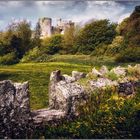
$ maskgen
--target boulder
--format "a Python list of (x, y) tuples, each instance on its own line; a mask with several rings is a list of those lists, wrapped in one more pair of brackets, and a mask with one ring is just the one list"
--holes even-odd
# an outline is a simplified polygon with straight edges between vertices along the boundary
[[(52, 109), (60, 110), (64, 111), (67, 115), (77, 115), (78, 111), (78, 105), (86, 100), (87, 96), (85, 89), (80, 84), (75, 82), (73, 83), (68, 83), (64, 80), (63, 80), (56, 82), (57, 81), (53, 78), (55, 80), (50, 82), (49, 91), (49, 107)], [(52, 75), (57, 79), (59, 79), (56, 75)], [(54, 74), (54, 73), (55, 72), (51, 73)], [(60, 75), (59, 75), (60, 77), (62, 76)], [(56, 73), (57, 75), (57, 72)]]
[(29, 87), (28, 82), (24, 82), (23, 84), (17, 83), (15, 83), (15, 84), (8, 80), (6, 80), (0, 82), (0, 138), (24, 138), (27, 136), (27, 132), (26, 134), (27, 128), (29, 133), (29, 129), (31, 122), (30, 110), (29, 93)]
[(129, 82), (124, 82), (126, 83), (119, 83), (119, 87), (118, 91), (120, 95), (129, 95), (134, 93), (134, 87), (133, 83)]
[(136, 88), (139, 87), (140, 87), (140, 81), (128, 81), (130, 82), (119, 83), (118, 92), (120, 95), (127, 96), (133, 94), (135, 94)]
[(96, 88), (101, 88), (107, 86), (117, 86), (117, 82), (115, 81), (109, 80), (111, 79), (103, 78), (98, 78), (98, 79), (93, 81), (89, 81), (90, 85), (93, 89)]
[(59, 70), (55, 70), (57, 71), (53, 71), (50, 76), (50, 81), (56, 82), (60, 82), (58, 81), (64, 80), (64, 78), (61, 74), (61, 71)]
[(112, 69), (110, 72), (114, 72), (117, 76), (125, 76), (126, 74), (126, 69), (122, 67), (118, 66), (118, 67)]
[(103, 65), (100, 69), (99, 72), (103, 75), (107, 74), (109, 71), (107, 67)]
[(79, 79), (87, 77), (86, 76), (86, 74), (82, 72), (74, 71), (72, 71), (72, 77), (76, 79), (74, 80), (79, 80)]
[(46, 125), (46, 123), (50, 124), (54, 124), (53, 125), (58, 123), (59, 125), (59, 121), (62, 122), (60, 121), (66, 117), (66, 116), (64, 111), (60, 110), (56, 110), (52, 109), (53, 110), (47, 109), (40, 109), (38, 110), (32, 111), (32, 115), (34, 123), (36, 126)]
[(92, 74), (99, 77), (103, 75), (95, 68), (92, 69)]
[(65, 81), (68, 83), (71, 83), (76, 81), (76, 79), (75, 78), (65, 74), (63, 76)]

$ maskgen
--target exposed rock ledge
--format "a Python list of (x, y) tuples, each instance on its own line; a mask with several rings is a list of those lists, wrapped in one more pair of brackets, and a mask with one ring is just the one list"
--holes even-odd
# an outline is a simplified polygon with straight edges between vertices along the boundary
[[(90, 91), (86, 90), (85, 86), (80, 84), (79, 79), (83, 78), (88, 79), (87, 82), (90, 89), (94, 91), (97, 88), (103, 88), (107, 86), (114, 86), (118, 88), (118, 94), (122, 94), (126, 96), (130, 95), (135, 93), (135, 88), (140, 86), (140, 65), (138, 64), (133, 67), (128, 65), (128, 68), (117, 67), (109, 71), (105, 65), (99, 71), (94, 68), (91, 73), (86, 74), (81, 72), (73, 71), (71, 76), (65, 75), (61, 75), (61, 72), (59, 70), (52, 72), (50, 76), (49, 95), (49, 108), (32, 111), (30, 110), (29, 93), (29, 86), (28, 82), (24, 82), (23, 84), (19, 83), (13, 83), (9, 80), (1, 81), (0, 84), (0, 138), (24, 138), (36, 127), (44, 125), (47, 123), (50, 124), (58, 124), (62, 122), (62, 120), (73, 118), (73, 116), (78, 116), (78, 109), (79, 105), (85, 103), (90, 95)], [(119, 81), (109, 79), (105, 76), (110, 72), (116, 74), (118, 77)], [(129, 70), (134, 72), (136, 71), (138, 75), (136, 76), (134, 80), (130, 79), (130, 78), (127, 74)], [(89, 79), (88, 77), (92, 75), (96, 79)]]

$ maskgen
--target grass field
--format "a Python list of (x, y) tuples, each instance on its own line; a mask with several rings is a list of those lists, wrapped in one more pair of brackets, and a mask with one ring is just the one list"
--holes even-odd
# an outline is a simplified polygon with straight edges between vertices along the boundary
[(29, 81), (30, 89), (30, 97), (31, 109), (37, 109), (44, 108), (48, 106), (48, 91), (49, 77), (51, 72), (55, 70), (60, 69), (61, 70), (63, 74), (72, 74), (70, 73), (74, 70), (76, 70), (88, 73), (94, 66), (98, 68), (99, 67), (103, 65), (107, 65), (108, 67), (112, 67), (118, 65), (128, 65), (126, 64), (117, 64), (111, 59), (106, 58), (102, 59), (91, 58), (90, 56), (80, 55), (57, 55), (59, 56), (55, 56), (50, 59), (50, 62), (42, 63), (20, 63), (15, 65), (7, 66), (0, 66), (0, 80), (7, 80), (7, 79), (11, 80), (15, 82), (20, 82)]

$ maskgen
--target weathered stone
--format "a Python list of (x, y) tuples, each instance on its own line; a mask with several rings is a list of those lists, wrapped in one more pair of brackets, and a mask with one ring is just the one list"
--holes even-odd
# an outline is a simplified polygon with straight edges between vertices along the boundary
[(92, 69), (92, 74), (96, 76), (102, 76), (102, 74), (95, 68)]
[(122, 67), (118, 66), (118, 67), (112, 69), (111, 72), (113, 72), (118, 76), (125, 76), (126, 74), (126, 69)]
[(132, 81), (134, 82), (131, 81), (129, 82), (119, 83), (118, 93), (121, 95), (126, 96), (133, 94), (135, 94), (136, 88), (139, 87), (140, 87), (140, 81)]
[(30, 112), (29, 99), (29, 90), (28, 83), (26, 82), (22, 84), (14, 84), (10, 81), (6, 80), (1, 82), (0, 83), (0, 138), (6, 138), (4, 137), (11, 138), (20, 138), (24, 137), (24, 139), (27, 135), (27, 133), (25, 133), (29, 127), (29, 122), (31, 122)]
[(59, 70), (55, 70), (57, 71), (53, 71), (50, 76), (50, 81), (53, 81), (54, 83), (58, 82), (65, 79), (64, 78), (61, 74), (61, 71)]
[[(63, 80), (56, 82), (56, 80), (50, 82), (49, 95), (49, 104), (50, 108), (64, 111), (65, 113), (70, 115), (73, 114), (75, 115), (77, 111), (77, 106), (79, 102), (80, 104), (80, 102), (85, 100), (87, 96), (87, 95), (84, 88), (80, 85), (77, 83), (68, 83), (64, 80)], [(53, 75), (53, 77), (57, 77), (57, 76), (53, 74), (56, 72), (54, 72), (50, 75)], [(59, 75), (60, 77), (62, 76), (60, 75)], [(60, 78), (55, 78), (58, 79)]]
[[(74, 27), (74, 22), (70, 21), (66, 21), (65, 19), (65, 21), (61, 19), (58, 19), (57, 22), (57, 26), (53, 27), (55, 26), (52, 26), (52, 19), (47, 17), (43, 17), (45, 18), (39, 18), (38, 25), (39, 23), (40, 37), (40, 38), (44, 38), (49, 37), (56, 33), (56, 32), (60, 34), (64, 34), (66, 29), (71, 28), (69, 27)], [(32, 37), (36, 36), (35, 35), (35, 34), (33, 31)]]
[(76, 81), (76, 79), (75, 78), (65, 74), (63, 76), (65, 81), (68, 83), (71, 83)]
[(56, 110), (52, 109), (53, 110), (47, 109), (41, 109), (33, 111), (32, 110), (32, 115), (34, 123), (35, 124), (38, 126), (39, 125), (44, 125), (48, 123), (48, 124), (52, 123), (56, 123), (60, 121), (64, 118), (66, 117), (66, 115), (64, 111), (60, 110)]
[(102, 75), (104, 75), (108, 73), (109, 71), (107, 67), (103, 65), (99, 71)]
[(119, 94), (120, 94), (123, 95), (121, 94), (125, 95), (129, 95), (134, 93), (134, 87), (132, 83), (131, 82), (128, 82), (124, 83), (119, 83), (119, 92), (118, 90)]
[(117, 82), (115, 81), (109, 80), (111, 79), (103, 78), (98, 78), (97, 80), (93, 81), (89, 81), (90, 84), (93, 89), (95, 88), (99, 88), (107, 86), (117, 86)]
[[(26, 132), (31, 132), (35, 128), (39, 128), (38, 126), (49, 124), (53, 125), (61, 123), (66, 119), (71, 120), (79, 114), (79, 107), (88, 101), (90, 94), (88, 94), (89, 88), (93, 90), (97, 88), (103, 88), (107, 86), (114, 86), (118, 88), (119, 95), (123, 95), (128, 96), (134, 95), (137, 87), (140, 87), (139, 77), (133, 76), (131, 80), (131, 77), (119, 77), (118, 81), (113, 81), (109, 79), (105, 78), (99, 78), (96, 80), (89, 80), (89, 87), (87, 88), (79, 84), (77, 80), (81, 78), (85, 77), (85, 74), (78, 72), (74, 73), (73, 77), (66, 75), (61, 75), (61, 71), (58, 70), (51, 73), (50, 77), (49, 94), (49, 108), (37, 110), (30, 112), (29, 93), (29, 86), (28, 81), (22, 84), (18, 83), (13, 83), (9, 80), (1, 81), (0, 84), (0, 138), (27, 138), (28, 133)], [(116, 74), (125, 76), (126, 70), (120, 67), (118, 67), (113, 69)], [(99, 72), (94, 67), (92, 75), (101, 76), (107, 71), (105, 67)], [(128, 66), (128, 68), (132, 68), (132, 75), (134, 72), (134, 75), (139, 71), (139, 65), (135, 65), (134, 67)]]
[(72, 77), (76, 79), (74, 80), (79, 80), (79, 79), (87, 77), (86, 76), (86, 74), (82, 72), (74, 71), (72, 71)]

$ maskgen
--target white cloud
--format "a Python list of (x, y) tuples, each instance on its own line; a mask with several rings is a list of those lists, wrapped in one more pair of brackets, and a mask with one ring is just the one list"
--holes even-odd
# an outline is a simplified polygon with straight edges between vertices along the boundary
[(50, 17), (55, 20), (58, 18), (68, 19), (77, 22), (83, 21), (84, 22), (91, 19), (102, 19), (106, 18), (109, 19), (114, 22), (120, 22), (126, 17), (133, 11), (134, 7), (139, 2), (134, 2), (130, 3), (130, 4), (126, 2), (106, 1), (85, 1), (81, 0), (83, 1), (31, 1), (4, 1), (6, 2), (2, 1), (0, 3), (0, 19), (4, 21), (2, 22), (4, 23), (0, 22), (0, 28), (3, 28), (11, 21), (12, 17), (18, 19), (26, 18), (29, 20), (31, 20), (33, 25), (37, 22), (38, 18), (43, 17)]

